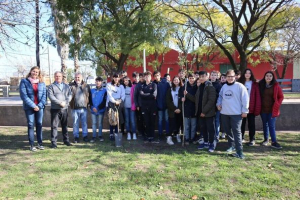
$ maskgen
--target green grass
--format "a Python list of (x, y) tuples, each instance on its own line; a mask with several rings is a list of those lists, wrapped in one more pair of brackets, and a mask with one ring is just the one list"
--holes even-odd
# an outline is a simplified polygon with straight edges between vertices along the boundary
[[(246, 159), (242, 160), (233, 158), (225, 153), (226, 145), (225, 140), (220, 143), (215, 153), (210, 154), (206, 151), (197, 150), (196, 145), (184, 147), (178, 144), (171, 147), (164, 143), (158, 144), (144, 144), (140, 141), (123, 141), (123, 148), (117, 148), (109, 141), (105, 132), (105, 142), (92, 144), (88, 143), (81, 143), (72, 147), (63, 146), (59, 137), (58, 149), (50, 149), (50, 132), (48, 128), (44, 128), (44, 143), (46, 148), (44, 151), (30, 152), (25, 127), (0, 127), (0, 199), (145, 199), (191, 199), (196, 196), (200, 199), (300, 199), (300, 172), (299, 168), (300, 158), (299, 154), (300, 144), (300, 138), (299, 133), (291, 133), (283, 132), (278, 135), (279, 142), (283, 146), (283, 150), (274, 150), (269, 147), (264, 147), (257, 145), (253, 147), (244, 147)], [(258, 143), (263, 138), (260, 132), (257, 136)]]
[(284, 93), (284, 98), (291, 99), (299, 99), (300, 97), (300, 93)]

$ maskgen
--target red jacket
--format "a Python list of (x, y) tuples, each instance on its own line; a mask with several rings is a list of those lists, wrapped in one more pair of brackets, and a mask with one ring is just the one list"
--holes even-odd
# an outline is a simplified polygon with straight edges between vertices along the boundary
[(274, 102), (272, 110), (272, 117), (278, 117), (280, 114), (280, 107), (284, 98), (284, 96), (281, 88), (279, 84), (277, 83), (275, 83), (273, 87), (274, 91), (274, 97), (273, 95), (274, 101)]
[(261, 98), (260, 94), (259, 85), (258, 83), (253, 81), (252, 83), (250, 96), (249, 107), (249, 113), (253, 113), (256, 117), (257, 116), (260, 114), (261, 110)]

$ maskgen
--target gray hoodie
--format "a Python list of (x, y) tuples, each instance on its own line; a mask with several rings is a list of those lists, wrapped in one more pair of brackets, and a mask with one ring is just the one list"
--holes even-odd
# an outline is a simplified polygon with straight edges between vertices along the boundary
[(238, 82), (235, 82), (235, 83), (231, 85), (226, 84), (225, 83), (221, 89), (217, 103), (217, 106), (222, 106), (220, 113), (226, 115), (240, 115), (243, 113), (248, 113), (249, 111), (249, 96), (246, 87), (242, 84)]

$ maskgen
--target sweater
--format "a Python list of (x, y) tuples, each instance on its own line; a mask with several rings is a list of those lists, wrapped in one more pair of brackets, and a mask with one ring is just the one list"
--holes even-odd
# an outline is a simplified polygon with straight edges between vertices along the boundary
[(127, 86), (125, 89), (125, 94), (124, 107), (127, 108), (131, 108), (131, 87)]
[[(273, 92), (274, 90), (273, 94), (274, 102), (272, 109), (272, 115), (273, 119), (274, 117), (278, 117), (280, 114), (280, 107), (284, 98), (284, 96), (281, 88), (279, 84), (277, 83), (276, 82), (273, 86)], [(265, 86), (260, 83), (262, 83), (260, 80), (259, 84), (260, 90), (260, 94), (262, 98), (262, 93), (263, 91)]]
[(123, 86), (124, 85), (118, 85), (120, 86), (113, 85), (110, 83), (108, 83), (107, 86), (107, 104), (108, 106), (108, 102), (115, 103), (116, 103), (116, 100), (122, 100), (124, 103), (125, 97), (125, 90)]
[[(72, 97), (72, 93), (70, 89), (69, 85), (65, 84), (66, 83), (61, 83), (62, 89), (58, 86), (55, 82), (48, 86), (48, 96), (51, 102), (51, 109), (67, 109), (70, 101), (71, 101)], [(62, 107), (59, 105), (63, 102), (65, 102), (65, 106), (63, 107)]]
[(170, 85), (167, 81), (166, 78), (162, 78), (159, 82), (155, 80), (155, 81), (152, 82), (156, 84), (157, 84), (157, 99), (156, 97), (157, 106), (158, 110), (165, 110), (167, 108), (166, 101), (166, 96), (168, 89), (169, 91)]
[(182, 103), (180, 98), (179, 97), (179, 87), (177, 87), (174, 92), (171, 87), (170, 89), (169, 89), (166, 96), (166, 103), (168, 111), (168, 114), (169, 118), (174, 118), (175, 116), (175, 110), (178, 109), (182, 110)]
[(221, 106), (222, 107), (220, 113), (226, 115), (240, 115), (243, 113), (247, 113), (249, 112), (248, 107), (249, 109), (249, 96), (246, 87), (242, 84), (238, 82), (234, 82), (232, 85), (224, 84), (219, 94), (219, 97), (217, 102), (217, 106)]
[[(197, 89), (197, 85), (195, 84), (191, 85), (189, 84), (191, 83), (187, 82), (186, 89), (188, 93), (187, 93), (185, 97), (185, 101), (183, 102), (184, 106), (184, 117), (189, 118), (194, 118), (196, 117), (195, 112), (195, 96)], [(179, 95), (180, 99), (184, 97), (184, 94), (185, 86), (182, 86), (179, 91)]]

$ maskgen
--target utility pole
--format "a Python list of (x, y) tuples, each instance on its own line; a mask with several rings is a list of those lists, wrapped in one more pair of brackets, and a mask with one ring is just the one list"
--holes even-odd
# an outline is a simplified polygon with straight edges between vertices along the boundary
[(39, 0), (35, 0), (36, 12), (36, 64), (40, 69), (40, 57), (39, 52), (40, 54), (39, 45), (39, 19), (40, 15), (39, 4)]

